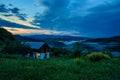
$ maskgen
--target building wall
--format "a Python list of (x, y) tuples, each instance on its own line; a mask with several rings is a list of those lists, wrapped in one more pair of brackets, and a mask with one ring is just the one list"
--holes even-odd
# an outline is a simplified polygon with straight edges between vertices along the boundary
[(36, 58), (38, 59), (40, 55), (40, 53), (36, 52)]
[[(38, 53), (37, 51), (36, 56), (36, 58), (39, 59), (49, 59), (50, 57), (50, 56), (49, 52), (45, 53)], [(34, 58), (35, 58), (35, 57), (34, 56)]]

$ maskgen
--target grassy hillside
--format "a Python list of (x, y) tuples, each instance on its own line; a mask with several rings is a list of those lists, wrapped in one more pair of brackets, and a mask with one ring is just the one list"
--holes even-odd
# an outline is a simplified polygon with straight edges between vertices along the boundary
[(9, 32), (5, 29), (4, 28), (0, 28), (0, 55), (1, 53), (8, 54), (22, 54), (23, 56), (32, 50), (31, 49), (29, 46), (30, 45), (27, 45), (23, 43), (22, 43), (14, 38), (14, 36)]
[(120, 78), (120, 60), (119, 58), (115, 58), (108, 60), (106, 60), (98, 62), (92, 62), (87, 60), (81, 59), (81, 61), (76, 63), (76, 60), (74, 59), (58, 59), (42, 60), (24, 59), (12, 59), (0, 58), (0, 80), (119, 80)]
[(0, 43), (3, 44), (1, 43), (6, 43), (8, 41), (15, 41), (15, 39), (13, 35), (9, 32), (3, 28), (0, 28)]

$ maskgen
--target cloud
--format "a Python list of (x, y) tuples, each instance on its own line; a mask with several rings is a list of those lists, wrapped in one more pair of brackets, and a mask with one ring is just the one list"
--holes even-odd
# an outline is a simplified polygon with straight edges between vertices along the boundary
[(27, 15), (25, 14), (20, 13), (15, 15), (18, 17), (19, 17), (19, 19), (23, 21), (27, 21), (26, 17), (27, 19)]
[[(65, 34), (69, 35), (73, 35), (69, 32), (59, 31), (49, 30), (35, 29), (28, 29), (20, 28), (16, 28), (4, 27), (4, 28), (13, 34), (27, 34), (25, 35), (30, 34), (43, 34), (54, 35), (52, 34), (56, 35), (67, 35)], [(76, 33), (76, 32), (75, 31), (75, 33)], [(64, 34), (62, 34), (62, 33), (63, 33)]]
[[(19, 12), (22, 10), (16, 7), (11, 8), (6, 6), (7, 5), (1, 4), (0, 5), (0, 14), (2, 14), (2, 15), (7, 17), (11, 16), (15, 16), (19, 18), (21, 20), (26, 21), (27, 19), (27, 14)], [(9, 6), (11, 6), (10, 4)]]
[(25, 25), (19, 24), (12, 22), (2, 19), (0, 19), (0, 27), (6, 26), (7, 27), (15, 28), (19, 28), (32, 29), (37, 29), (34, 27)]
[(11, 12), (21, 20), (26, 21), (27, 20), (26, 17), (27, 19), (27, 14), (23, 13), (20, 13), (21, 10), (19, 8), (15, 7), (9, 10), (11, 11)]
[(0, 4), (0, 25), (2, 26), (13, 27), (28, 28), (41, 28), (37, 26), (35, 26), (29, 23), (33, 20), (32, 18), (28, 18), (27, 15), (28, 14), (22, 13), (21, 14), (21, 9), (17, 8), (18, 7), (14, 7), (12, 6), (14, 5), (10, 4), (7, 6), (3, 4)]
[[(120, 34), (120, 32), (118, 32), (118, 30), (120, 23), (119, 24), (120, 18), (120, 1), (118, 0), (110, 0), (112, 1), (104, 0), (97, 1), (95, 0), (40, 0), (42, 5), (43, 5), (49, 8), (48, 9), (44, 15), (38, 14), (36, 14), (34, 18), (35, 18), (33, 22), (32, 23), (33, 25), (42, 26), (40, 27), (45, 29), (56, 30), (71, 31), (76, 31), (80, 33), (81, 34), (85, 34), (91, 36), (95, 36), (98, 34), (100, 36), (116, 34)], [(96, 35), (94, 35), (95, 33)]]
[(15, 8), (10, 9), (11, 12), (17, 14), (19, 13), (20, 9), (15, 7)]
[(0, 4), (0, 12), (9, 12), (9, 8), (8, 10), (4, 4)]
[[(41, 2), (44, 6), (48, 7), (48, 11), (46, 11), (46, 12), (42, 17), (41, 14), (37, 14), (35, 15), (35, 19), (32, 23), (35, 25), (44, 27), (42, 28), (47, 28), (52, 29), (56, 26), (58, 25), (55, 25), (59, 23), (55, 21), (58, 20), (60, 18), (65, 18), (68, 14), (69, 13), (65, 10), (67, 10), (67, 6), (69, 5), (69, 0), (54, 0), (50, 1), (46, 0), (41, 0)], [(41, 24), (38, 24), (39, 23)]]
[[(22, 13), (22, 10), (19, 8), (12, 5), (9, 5), (7, 6), (3, 4), (0, 5), (0, 15), (1, 19), (0, 21), (9, 21), (8, 23), (4, 23), (4, 25), (8, 26), (8, 24), (19, 27), (23, 28), (25, 26), (17, 26), (16, 24), (24, 25), (28, 27), (41, 28), (39, 29), (62, 32), (65, 32), (60, 34), (62, 34), (66, 33), (66, 34), (70, 33), (76, 35), (97, 36), (103, 36), (120, 34), (119, 28), (120, 24), (119, 22), (120, 20), (120, 1), (118, 0), (97, 0), (37, 0), (37, 6), (36, 4), (37, 9), (34, 10), (38, 10), (38, 7), (40, 7), (41, 11), (35, 11), (34, 13), (28, 11), (28, 14)], [(34, 17), (33, 18), (29, 18), (31, 14), (32, 13), (32, 14), (36, 13)], [(28, 7), (24, 7), (24, 8), (29, 10), (29, 8)], [(28, 6), (30, 5), (31, 7), (31, 1), (30, 4)]]

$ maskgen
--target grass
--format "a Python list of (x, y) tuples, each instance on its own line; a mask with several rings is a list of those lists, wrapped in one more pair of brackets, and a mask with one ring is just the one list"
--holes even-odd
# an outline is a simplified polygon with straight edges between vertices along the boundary
[(59, 59), (61, 58), (45, 60), (25, 59), (16, 59), (0, 58), (0, 80), (120, 80), (120, 62), (120, 58), (114, 58), (107, 60), (105, 60), (97, 62), (92, 62), (88, 60), (84, 60), (82, 63), (78, 64), (79, 60), (76, 64), (75, 59)]
[(86, 57), (86, 58), (91, 59), (89, 60), (96, 62), (94, 61), (98, 61), (106, 59), (111, 59), (111, 58), (108, 54), (104, 54), (101, 52), (92, 52), (91, 54), (87, 54)]

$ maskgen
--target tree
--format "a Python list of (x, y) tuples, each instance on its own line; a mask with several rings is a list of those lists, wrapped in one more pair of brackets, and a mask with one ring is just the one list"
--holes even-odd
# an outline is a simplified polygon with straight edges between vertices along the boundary
[(81, 57), (82, 53), (82, 49), (81, 44), (80, 42), (75, 42), (73, 45), (73, 55), (71, 56), (76, 57)]
[(21, 41), (16, 40), (14, 36), (13, 37), (12, 33), (9, 32), (5, 29), (0, 27), (0, 50), (2, 53), (9, 54), (20, 54), (24, 56), (28, 53), (31, 53), (32, 51), (32, 50), (29, 45), (28, 45), (24, 43), (19, 42)]
[(18, 41), (9, 41), (11, 42), (7, 42), (4, 49), (4, 53), (11, 54), (22, 54), (20, 55), (24, 56), (28, 53), (31, 53), (32, 50), (29, 45), (28, 45), (24, 43), (22, 43)]

